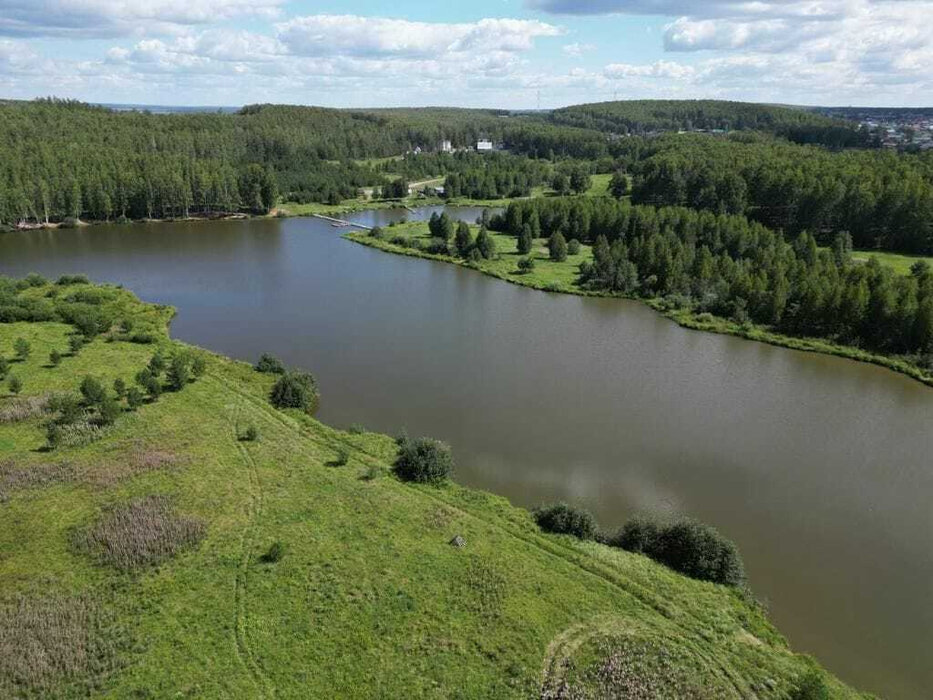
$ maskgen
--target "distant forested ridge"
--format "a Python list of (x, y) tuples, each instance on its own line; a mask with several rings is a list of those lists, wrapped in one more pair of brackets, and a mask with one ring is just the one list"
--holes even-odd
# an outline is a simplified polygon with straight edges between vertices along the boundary
[(511, 203), (503, 216), (495, 217), (490, 226), (519, 237), (527, 229), (547, 238), (559, 232), (564, 238), (593, 244), (593, 262), (581, 265), (581, 283), (593, 289), (651, 297), (664, 297), (677, 306), (745, 322), (764, 324), (788, 335), (829, 338), (833, 341), (886, 353), (911, 356), (920, 366), (933, 366), (933, 272), (927, 263), (917, 263), (909, 276), (900, 275), (873, 260), (863, 265), (851, 261), (851, 241), (846, 233), (837, 234), (830, 248), (820, 249), (811, 233), (802, 233), (791, 241), (761, 224), (739, 216), (673, 207), (638, 206), (608, 198), (539, 198)]
[(385, 175), (354, 160), (398, 155), (417, 148), (436, 149), (443, 138), (458, 146), (473, 146), (478, 138), (490, 138), (519, 153), (543, 157), (567, 156), (593, 158), (608, 155), (603, 134), (514, 118), (494, 111), (453, 109), (350, 111), (305, 107), (258, 105), (245, 107), (236, 114), (195, 112), (156, 114), (132, 111), (118, 112), (71, 101), (41, 100), (30, 102), (0, 102), (0, 225), (23, 221), (46, 222), (66, 219), (169, 218), (234, 211), (267, 212), (279, 196), (296, 201), (336, 202), (356, 196), (360, 187), (385, 183)]
[(833, 152), (820, 148), (791, 144), (783, 140), (748, 134), (726, 139), (699, 134), (672, 134), (629, 145), (632, 150), (628, 162), (634, 177), (633, 200), (637, 203), (684, 206), (724, 213), (743, 214), (792, 236), (807, 230), (827, 244), (837, 232), (850, 232), (856, 247), (885, 249), (917, 254), (933, 254), (933, 152), (915, 155), (876, 150), (857, 149)]
[(853, 122), (832, 118), (802, 109), (761, 104), (710, 100), (637, 100), (578, 105), (554, 111), (550, 116), (552, 123), (622, 135), (674, 131), (760, 131), (779, 135), (800, 143), (813, 143), (835, 148), (853, 147), (870, 145), (872, 136)]

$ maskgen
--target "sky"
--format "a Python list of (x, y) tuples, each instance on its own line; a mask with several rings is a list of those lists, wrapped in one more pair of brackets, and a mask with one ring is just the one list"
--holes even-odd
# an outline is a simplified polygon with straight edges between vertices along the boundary
[(553, 108), (576, 103), (639, 98), (713, 98), (810, 105), (933, 106), (933, 0), (469, 0), (382, 0), (0, 0), (0, 97), (26, 99), (45, 95), (108, 103), (235, 106), (260, 102), (356, 107), (439, 105), (520, 109)]

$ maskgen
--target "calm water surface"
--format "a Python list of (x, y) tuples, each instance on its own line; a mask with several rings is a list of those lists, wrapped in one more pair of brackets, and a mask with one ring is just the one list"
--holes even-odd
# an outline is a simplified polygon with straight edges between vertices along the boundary
[[(890, 698), (924, 698), (933, 695), (933, 389), (874, 366), (683, 329), (636, 303), (548, 294), (512, 285), (445, 264), (394, 256), (341, 240), (340, 230), (314, 218), (213, 223), (138, 225), (0, 235), (0, 274), (83, 272), (98, 280), (125, 284), (145, 299), (177, 306), (174, 336), (248, 361), (267, 351), (315, 372), (323, 393), (320, 418), (341, 427), (357, 421), (377, 431), (433, 435), (454, 445), (459, 481), (499, 493), (526, 507), (561, 498), (586, 505), (609, 527), (636, 512), (685, 513), (714, 524), (741, 546), (754, 591), (769, 602), (773, 619), (798, 650), (812, 652), (847, 681)], [(370, 224), (430, 214), (431, 208), (414, 214), (383, 211), (358, 214), (354, 220)], [(465, 209), (458, 214), (472, 221), (479, 212)]]

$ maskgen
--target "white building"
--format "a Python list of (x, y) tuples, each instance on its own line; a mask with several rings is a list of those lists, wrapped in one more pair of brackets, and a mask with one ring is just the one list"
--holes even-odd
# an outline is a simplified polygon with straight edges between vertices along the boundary
[(494, 150), (492, 141), (484, 139), (480, 139), (482, 140), (477, 141), (476, 150), (481, 152), (486, 151), (490, 151)]
[(439, 150), (444, 153), (452, 153), (453, 151), (452, 142), (449, 140), (443, 140), (440, 145)]

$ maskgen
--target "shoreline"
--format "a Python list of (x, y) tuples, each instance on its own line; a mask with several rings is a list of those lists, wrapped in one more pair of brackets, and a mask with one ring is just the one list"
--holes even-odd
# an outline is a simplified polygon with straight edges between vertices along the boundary
[(383, 240), (374, 239), (363, 233), (352, 232), (343, 234), (344, 239), (390, 253), (454, 264), (509, 283), (551, 293), (558, 293), (578, 296), (621, 299), (642, 303), (686, 329), (732, 336), (788, 349), (834, 356), (850, 360), (876, 365), (906, 376), (927, 386), (933, 387), (933, 375), (906, 361), (839, 344), (825, 339), (788, 336), (755, 325), (743, 326), (733, 321), (714, 316), (712, 321), (700, 320), (700, 314), (682, 309), (669, 309), (662, 298), (647, 298), (564, 286), (556, 287), (522, 280), (523, 275), (507, 275), (464, 260), (405, 247)]

